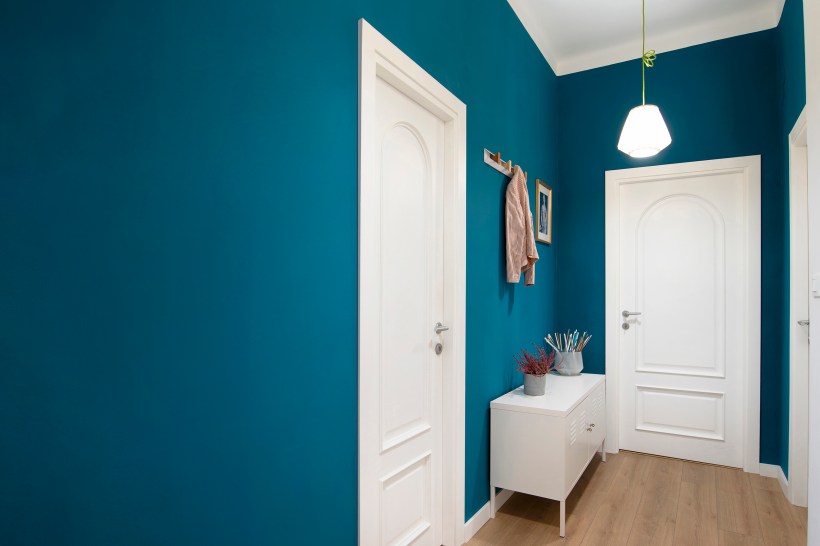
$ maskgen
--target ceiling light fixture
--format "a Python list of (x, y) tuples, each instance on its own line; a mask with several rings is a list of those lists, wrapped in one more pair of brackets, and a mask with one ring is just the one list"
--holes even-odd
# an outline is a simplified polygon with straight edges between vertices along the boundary
[(645, 40), (645, 0), (642, 0), (642, 54), (641, 58), (642, 74), (642, 105), (632, 108), (623, 127), (617, 147), (621, 151), (633, 157), (640, 158), (653, 156), (668, 146), (671, 142), (671, 137), (660, 111), (656, 105), (646, 104), (645, 93), (645, 69), (653, 67), (656, 57), (655, 50), (646, 51)]

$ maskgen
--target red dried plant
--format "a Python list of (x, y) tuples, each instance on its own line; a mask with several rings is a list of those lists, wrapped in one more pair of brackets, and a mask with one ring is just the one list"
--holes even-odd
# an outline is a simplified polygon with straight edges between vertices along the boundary
[(515, 360), (518, 366), (518, 371), (527, 374), (539, 376), (545, 375), (555, 368), (555, 352), (549, 353), (542, 347), (534, 345), (538, 354), (533, 354), (523, 348), (520, 355), (515, 356)]

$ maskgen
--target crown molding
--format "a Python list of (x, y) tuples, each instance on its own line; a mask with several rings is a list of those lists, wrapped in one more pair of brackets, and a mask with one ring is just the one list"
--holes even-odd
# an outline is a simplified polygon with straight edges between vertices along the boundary
[(551, 44), (547, 37), (545, 29), (539, 23), (538, 19), (530, 8), (530, 0), (508, 0), (508, 2), (524, 27), (555, 74), (558, 75), (557, 66), (553, 60), (558, 59), (558, 55), (553, 49)]
[[(650, 34), (648, 38), (652, 49), (659, 53), (664, 53), (710, 42), (774, 28), (779, 24), (785, 0), (775, 0), (774, 5), (768, 4), (720, 18), (666, 32)], [(530, 8), (532, 0), (507, 0), (556, 76), (560, 76), (597, 68), (640, 58), (636, 53), (642, 49), (639, 37), (634, 40), (569, 55), (560, 55), (555, 46), (549, 39), (546, 31)]]

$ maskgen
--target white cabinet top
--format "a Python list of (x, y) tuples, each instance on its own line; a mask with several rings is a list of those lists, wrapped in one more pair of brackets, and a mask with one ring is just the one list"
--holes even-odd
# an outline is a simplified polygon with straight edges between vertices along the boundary
[(583, 374), (576, 376), (565, 376), (549, 374), (546, 379), (546, 385), (545, 394), (541, 396), (531, 396), (523, 394), (523, 386), (516, 389), (492, 401), (490, 405), (492, 409), (500, 409), (530, 413), (534, 413), (558, 416), (566, 416), (600, 384), (604, 383), (605, 375), (593, 374)]

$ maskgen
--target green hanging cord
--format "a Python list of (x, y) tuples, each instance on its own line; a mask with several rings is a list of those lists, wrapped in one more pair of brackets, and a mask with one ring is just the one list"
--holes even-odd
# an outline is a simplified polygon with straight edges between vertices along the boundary
[(650, 68), (654, 66), (654, 62), (656, 59), (656, 54), (655, 50), (646, 50), (645, 45), (645, 0), (642, 0), (642, 75), (642, 104), (645, 105), (645, 68)]

